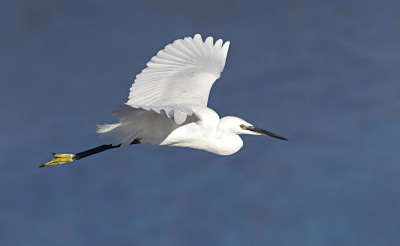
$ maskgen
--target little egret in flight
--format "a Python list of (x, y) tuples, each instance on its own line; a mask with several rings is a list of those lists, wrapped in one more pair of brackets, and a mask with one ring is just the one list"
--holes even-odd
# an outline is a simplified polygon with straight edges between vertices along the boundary
[(40, 166), (41, 167), (70, 162), (110, 149), (133, 144), (144, 143), (154, 145), (162, 145), (188, 147), (203, 150), (221, 155), (230, 155), (236, 153), (244, 144), (239, 134), (264, 135), (284, 140), (288, 139), (271, 132), (257, 128), (244, 120), (237, 117), (228, 116), (221, 119), (215, 111), (207, 107), (209, 93), (213, 84), (219, 77), (224, 68), (230, 42), (223, 43), (221, 39), (213, 43), (213, 37), (208, 37), (204, 42), (198, 33), (193, 39), (189, 37), (183, 39), (179, 39), (168, 45), (154, 56), (143, 71), (137, 76), (130, 90), (128, 102), (119, 106), (120, 109), (111, 115), (120, 121), (115, 124), (98, 125), (97, 131), (100, 135), (100, 140), (104, 145), (76, 154), (53, 154), (56, 158)]

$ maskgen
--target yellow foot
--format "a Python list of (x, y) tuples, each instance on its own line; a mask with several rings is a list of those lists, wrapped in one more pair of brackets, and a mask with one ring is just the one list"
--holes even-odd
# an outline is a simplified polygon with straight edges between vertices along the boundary
[(76, 156), (73, 154), (53, 154), (55, 158), (49, 162), (46, 163), (38, 167), (52, 166), (50, 165), (62, 164), (74, 161), (73, 157)]

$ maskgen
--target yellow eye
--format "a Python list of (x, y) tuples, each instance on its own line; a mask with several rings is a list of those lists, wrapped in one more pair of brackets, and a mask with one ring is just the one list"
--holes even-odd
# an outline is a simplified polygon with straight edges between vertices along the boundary
[(241, 124), (240, 126), (244, 131), (246, 127), (245, 126), (245, 125)]

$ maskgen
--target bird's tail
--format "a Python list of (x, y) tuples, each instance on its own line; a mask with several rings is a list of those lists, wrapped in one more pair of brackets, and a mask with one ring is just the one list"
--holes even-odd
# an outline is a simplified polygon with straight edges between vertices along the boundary
[(120, 109), (111, 115), (119, 120), (119, 123), (111, 124), (97, 125), (98, 128), (96, 132), (100, 134), (99, 138), (102, 143), (106, 145), (110, 145), (115, 146), (121, 144), (121, 147), (128, 145), (139, 136), (142, 131), (143, 124), (140, 123), (140, 121), (148, 117), (157, 114), (154, 112), (141, 109), (137, 109), (127, 105), (119, 105)]
[(111, 124), (97, 125), (97, 128), (96, 133), (100, 133), (99, 134), (108, 132), (112, 130), (121, 125), (121, 123), (117, 123), (115, 124)]

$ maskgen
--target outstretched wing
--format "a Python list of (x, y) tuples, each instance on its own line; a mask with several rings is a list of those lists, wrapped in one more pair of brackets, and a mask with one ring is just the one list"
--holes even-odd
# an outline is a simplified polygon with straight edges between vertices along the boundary
[(229, 41), (224, 44), (221, 39), (213, 45), (213, 37), (208, 37), (203, 44), (202, 37), (198, 33), (193, 39), (188, 37), (183, 40), (179, 39), (173, 43), (168, 45), (154, 56), (143, 71), (138, 75), (130, 90), (129, 99), (126, 104), (136, 108), (140, 108), (153, 111), (174, 119), (179, 124), (185, 120), (187, 115), (191, 115), (190, 105), (207, 106), (209, 93), (212, 86), (223, 70), (229, 46)]

